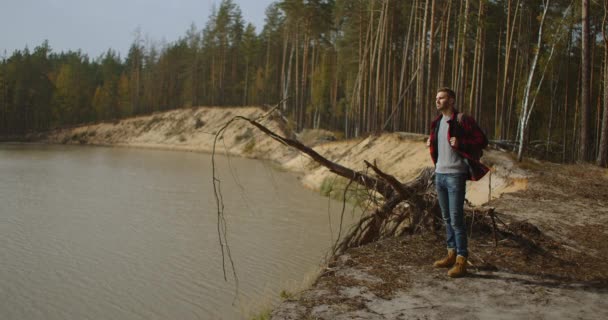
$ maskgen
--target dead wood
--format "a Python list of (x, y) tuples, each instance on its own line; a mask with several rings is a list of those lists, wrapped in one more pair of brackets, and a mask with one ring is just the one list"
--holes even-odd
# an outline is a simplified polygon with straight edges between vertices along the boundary
[(395, 191), (386, 181), (375, 178), (333, 162), (322, 156), (311, 148), (304, 145), (296, 139), (292, 139), (280, 136), (258, 122), (244, 117), (238, 117), (248, 122), (269, 136), (285, 145), (292, 147), (309, 156), (316, 162), (325, 167), (331, 172), (360, 184), (369, 189), (377, 192), (385, 198), (390, 198)]

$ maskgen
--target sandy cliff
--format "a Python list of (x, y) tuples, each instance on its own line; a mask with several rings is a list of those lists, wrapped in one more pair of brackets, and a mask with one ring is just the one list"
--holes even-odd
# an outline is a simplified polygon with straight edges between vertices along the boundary
[[(43, 140), (49, 143), (84, 144), (128, 147), (155, 148), (186, 151), (211, 152), (216, 132), (227, 122), (235, 116), (254, 118), (261, 116), (265, 111), (257, 107), (229, 108), (200, 107), (196, 108), (175, 110), (146, 116), (141, 116), (114, 122), (102, 123), (52, 131)], [(431, 165), (430, 157), (424, 143), (424, 136), (395, 133), (350, 140), (319, 143), (319, 139), (310, 141), (317, 152), (331, 160), (357, 170), (365, 170), (364, 160), (377, 163), (382, 170), (394, 175), (402, 181), (406, 181), (416, 176), (421, 169)], [(289, 170), (296, 171), (302, 174), (302, 181), (308, 188), (319, 189), (326, 178), (333, 176), (328, 170), (317, 165), (307, 157), (278, 143), (244, 121), (236, 121), (228, 127), (222, 139), (218, 141), (218, 151), (234, 155), (271, 160)], [(467, 197), (473, 204), (481, 204), (487, 202), (490, 192), (489, 188), (491, 179), (492, 198), (496, 198), (505, 192), (512, 192), (525, 187), (526, 173), (516, 169), (510, 156), (497, 151), (488, 151), (483, 159), (494, 167), (492, 177), (488, 176), (481, 181), (469, 184)], [(270, 118), (261, 122), (272, 130), (285, 135), (284, 126), (278, 118)]]

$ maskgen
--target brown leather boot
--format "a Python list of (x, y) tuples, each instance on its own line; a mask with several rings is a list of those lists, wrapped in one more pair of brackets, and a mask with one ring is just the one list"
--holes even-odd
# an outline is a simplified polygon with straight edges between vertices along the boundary
[(457, 277), (461, 277), (465, 275), (467, 273), (466, 268), (467, 262), (467, 258), (459, 255), (458, 257), (457, 255), (456, 261), (454, 265), (448, 272), (448, 276), (453, 278)]
[(448, 249), (448, 252), (446, 257), (440, 260), (435, 261), (433, 265), (436, 268), (448, 268), (453, 266), (456, 261), (456, 250), (454, 249)]

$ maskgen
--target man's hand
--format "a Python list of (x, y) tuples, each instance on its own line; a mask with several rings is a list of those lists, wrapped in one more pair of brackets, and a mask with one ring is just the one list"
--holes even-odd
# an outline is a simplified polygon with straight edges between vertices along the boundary
[(458, 148), (458, 141), (456, 137), (451, 137), (450, 140), (450, 145), (455, 148)]
[(426, 146), (429, 147), (431, 146), (431, 142), (429, 137), (426, 141)]

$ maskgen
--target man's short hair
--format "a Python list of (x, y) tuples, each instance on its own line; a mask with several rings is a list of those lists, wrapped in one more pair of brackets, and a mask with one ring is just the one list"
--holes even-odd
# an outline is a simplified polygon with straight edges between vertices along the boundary
[(447, 87), (442, 87), (437, 90), (438, 94), (439, 92), (443, 92), (447, 93), (448, 97), (454, 99), (455, 101), (456, 97), (456, 94), (451, 88)]

